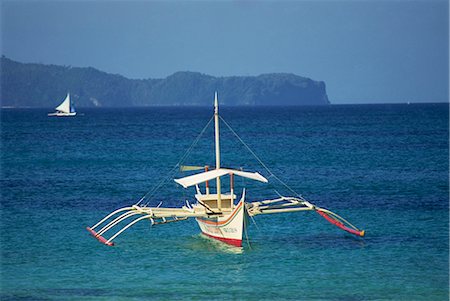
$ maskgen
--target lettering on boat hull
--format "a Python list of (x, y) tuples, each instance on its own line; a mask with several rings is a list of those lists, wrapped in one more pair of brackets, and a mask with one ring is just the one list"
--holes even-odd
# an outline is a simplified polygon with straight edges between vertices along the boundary
[(229, 214), (224, 216), (211, 218), (195, 218), (203, 234), (207, 235), (209, 237), (213, 238), (231, 245), (238, 246), (242, 246), (242, 240), (244, 228), (244, 217), (245, 213), (244, 206), (244, 202), (245, 201), (241, 200), (233, 211)]

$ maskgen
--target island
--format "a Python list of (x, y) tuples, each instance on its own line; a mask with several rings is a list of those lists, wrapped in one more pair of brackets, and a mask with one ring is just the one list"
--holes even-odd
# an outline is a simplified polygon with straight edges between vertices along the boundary
[(2, 56), (1, 61), (1, 107), (38, 107), (47, 108), (54, 107), (69, 91), (75, 107), (126, 107), (149, 106), (210, 106), (215, 91), (219, 92), (221, 105), (230, 106), (288, 106), (325, 105), (329, 104), (325, 83), (321, 81), (316, 81), (309, 78), (287, 73), (278, 73), (264, 74), (257, 76), (240, 76), (216, 77), (196, 72), (177, 72), (163, 79), (129, 79), (121, 75), (106, 73), (91, 67), (77, 67), (18, 62)]

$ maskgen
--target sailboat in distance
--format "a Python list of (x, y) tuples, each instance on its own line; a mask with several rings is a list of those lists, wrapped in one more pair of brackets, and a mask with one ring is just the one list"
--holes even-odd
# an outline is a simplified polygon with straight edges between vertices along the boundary
[[(217, 93), (216, 91), (214, 105), (214, 114), (186, 153), (172, 170), (193, 171), (201, 169), (205, 171), (173, 180), (184, 188), (195, 187), (195, 204), (186, 200), (184, 206), (181, 202), (180, 207), (176, 208), (162, 206), (162, 202), (154, 208), (149, 205), (150, 199), (145, 203), (148, 193), (133, 205), (115, 210), (87, 229), (98, 241), (108, 246), (113, 246), (116, 238), (126, 230), (141, 220), (149, 220), (152, 226), (182, 221), (192, 218), (196, 220), (202, 233), (206, 236), (233, 246), (241, 247), (248, 223), (249, 218), (258, 215), (305, 211), (315, 211), (329, 222), (347, 232), (359, 236), (364, 236), (364, 230), (360, 230), (342, 217), (326, 209), (315, 206), (299, 195), (272, 173), (269, 169), (228, 124), (219, 114)], [(252, 172), (222, 167), (220, 157), (220, 146), (219, 119), (223, 122), (239, 140), (261, 164), (272, 178), (278, 181), (297, 196), (283, 196), (273, 199), (265, 199), (249, 202), (246, 198), (246, 188), (243, 188), (240, 198), (235, 195), (234, 179), (236, 176), (261, 182), (268, 183), (267, 179), (258, 172)], [(207, 166), (182, 166), (183, 161), (188, 155), (212, 120), (214, 120), (215, 146), (215, 168), (211, 169)], [(159, 185), (151, 191), (150, 197), (158, 194), (158, 190), (164, 185), (165, 181), (161, 181)], [(227, 183), (229, 187), (222, 187), (221, 181), (222, 177), (230, 177)], [(210, 181), (215, 181), (215, 190), (209, 186)], [(112, 230), (114, 233), (105, 238)], [(205, 187), (200, 188), (200, 184)]]
[(71, 103), (70, 94), (69, 92), (66, 97), (62, 103), (54, 109), (57, 111), (53, 113), (49, 113), (48, 116), (57, 117), (71, 117), (76, 115), (76, 113)]

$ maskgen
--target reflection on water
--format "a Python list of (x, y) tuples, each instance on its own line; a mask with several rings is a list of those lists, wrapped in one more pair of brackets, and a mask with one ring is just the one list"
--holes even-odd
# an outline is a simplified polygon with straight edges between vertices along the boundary
[(236, 247), (206, 236), (200, 233), (199, 234), (193, 235), (191, 241), (190, 239), (187, 247), (195, 251), (208, 252), (214, 252), (232, 254), (242, 254), (244, 251), (244, 247)]

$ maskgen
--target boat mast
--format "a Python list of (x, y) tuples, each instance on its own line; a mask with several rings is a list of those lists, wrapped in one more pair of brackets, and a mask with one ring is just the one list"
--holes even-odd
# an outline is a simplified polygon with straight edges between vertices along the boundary
[[(214, 109), (215, 131), (215, 142), (216, 164), (216, 169), (220, 169), (220, 151), (219, 130), (219, 120), (218, 107), (218, 103), (217, 92), (215, 92)], [(221, 188), (220, 177), (216, 177), (217, 195), (217, 206), (220, 211), (221, 209)]]

